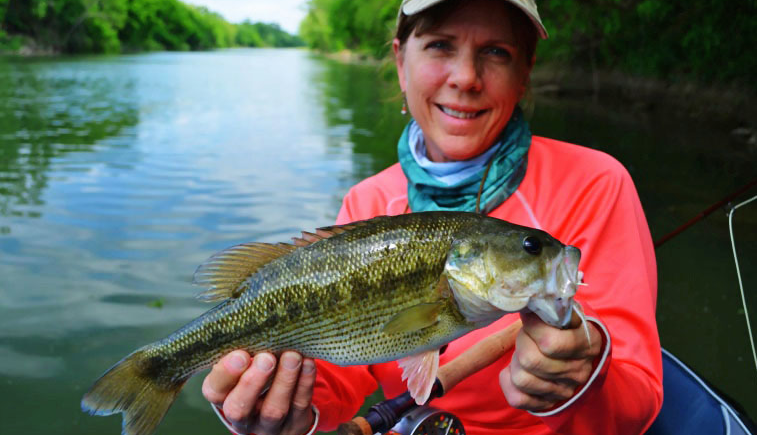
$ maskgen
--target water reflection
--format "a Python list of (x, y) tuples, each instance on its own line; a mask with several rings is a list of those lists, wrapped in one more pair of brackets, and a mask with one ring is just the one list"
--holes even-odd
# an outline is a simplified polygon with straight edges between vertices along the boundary
[[(41, 61), (0, 59), (0, 151), (0, 215), (20, 217), (40, 217), (38, 206), (43, 204), (43, 192), (49, 183), (50, 171), (55, 169), (55, 159), (70, 153), (89, 152), (109, 145), (103, 141), (121, 135), (123, 131), (137, 123), (136, 105), (133, 98), (134, 80), (128, 74), (108, 75), (108, 64), (93, 64), (82, 61), (52, 63)], [(90, 169), (87, 161), (80, 165), (68, 165), (64, 170), (85, 172)], [(128, 146), (128, 141), (118, 141), (118, 145)], [(10, 229), (6, 226), (6, 234)]]
[(32, 378), (51, 378), (59, 376), (63, 370), (64, 365), (62, 357), (49, 357), (24, 354), (0, 346), (0, 358), (8, 362), (0, 368), (0, 373), (5, 376), (13, 377)]
[(384, 78), (394, 72), (388, 67), (348, 64), (325, 59), (319, 59), (322, 68), (313, 80), (320, 85), (319, 101), (324, 110), (325, 121), (334, 132), (341, 132), (342, 141), (329, 142), (333, 148), (341, 148), (348, 145), (352, 150), (356, 165), (353, 175), (357, 181), (374, 174), (396, 162), (396, 144), (403, 127), (409, 119), (400, 114), (401, 100), (399, 96), (398, 85)]

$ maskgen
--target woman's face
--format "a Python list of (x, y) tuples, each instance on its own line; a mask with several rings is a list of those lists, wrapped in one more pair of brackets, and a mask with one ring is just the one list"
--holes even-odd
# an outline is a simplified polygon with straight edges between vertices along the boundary
[(411, 34), (403, 46), (396, 38), (393, 45), (401, 88), (405, 93), (410, 112), (423, 131), (429, 159), (435, 161), (465, 160), (477, 156), (489, 148), (507, 123), (515, 106), (525, 91), (533, 59), (524, 59), (522, 51), (517, 45), (509, 10), (502, 0), (470, 0), (461, 3), (459, 8), (436, 28), (422, 35)]

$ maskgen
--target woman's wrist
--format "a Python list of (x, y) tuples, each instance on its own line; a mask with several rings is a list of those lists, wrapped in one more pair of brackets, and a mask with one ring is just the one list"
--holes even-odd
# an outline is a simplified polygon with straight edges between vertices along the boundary
[[(236, 430), (226, 418), (221, 407), (211, 403), (211, 407), (224, 425), (230, 432), (236, 435), (255, 435), (252, 433), (241, 433)], [(320, 412), (316, 406), (311, 404), (311, 408), (313, 412), (313, 422), (309, 430), (302, 435), (313, 435), (316, 431), (319, 421)]]
[(303, 435), (311, 435), (315, 434), (317, 426), (318, 426), (319, 418), (320, 414), (318, 408), (314, 405), (311, 404), (311, 408), (313, 412), (314, 415), (313, 422), (309, 431), (305, 434)]

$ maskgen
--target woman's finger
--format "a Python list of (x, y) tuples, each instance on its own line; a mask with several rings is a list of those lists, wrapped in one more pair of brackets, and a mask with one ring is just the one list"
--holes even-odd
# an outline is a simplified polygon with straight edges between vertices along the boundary
[(500, 386), (505, 397), (508, 402), (513, 408), (531, 411), (539, 411), (547, 409), (553, 406), (555, 402), (547, 400), (542, 397), (528, 394), (520, 390), (512, 383), (511, 376), (511, 368), (509, 366), (500, 372), (499, 379)]
[(573, 380), (567, 379), (554, 380), (537, 376), (531, 373), (520, 365), (518, 358), (514, 357), (510, 364), (510, 381), (520, 392), (530, 396), (535, 396), (543, 400), (555, 403), (559, 401), (565, 400), (571, 397), (575, 389), (579, 384)]
[(264, 392), (267, 384), (273, 374), (276, 363), (275, 357), (269, 353), (260, 353), (255, 355), (249, 368), (240, 378), (238, 383), (229, 393), (223, 403), (223, 410), (227, 419), (238, 432), (248, 433), (256, 416), (254, 411), (260, 395)]
[(311, 404), (316, 375), (316, 367), (313, 359), (304, 359), (291, 404), (291, 408), (288, 415), (285, 425), (282, 429), (282, 433), (287, 434), (287, 433), (299, 435), (305, 433), (312, 427), (314, 415)]
[(517, 362), (518, 367), (539, 378), (549, 381), (562, 383), (572, 387), (576, 387), (586, 381), (591, 373), (591, 364), (583, 359), (554, 359), (544, 355), (529, 335), (525, 333), (518, 334), (516, 345), (516, 350), (512, 358), (513, 362)]
[(250, 364), (250, 357), (248, 353), (244, 351), (238, 350), (230, 353), (224, 357), (217, 363), (213, 367), (211, 371), (203, 381), (202, 392), (206, 400), (218, 406), (221, 406), (229, 393), (237, 383), (244, 372)]
[(282, 354), (279, 360), (279, 364), (272, 384), (263, 401), (257, 423), (255, 429), (255, 433), (259, 434), (278, 433), (284, 422), (289, 412), (300, 374), (302, 363), (302, 358), (300, 354), (289, 351)]
[(560, 330), (545, 323), (536, 315), (532, 313), (522, 313), (521, 317), (523, 324), (522, 330), (534, 341), (543, 354), (554, 359), (581, 359), (598, 355), (601, 345), (601, 337), (595, 326), (589, 321), (587, 325), (591, 339), (591, 346), (582, 325), (572, 329)]

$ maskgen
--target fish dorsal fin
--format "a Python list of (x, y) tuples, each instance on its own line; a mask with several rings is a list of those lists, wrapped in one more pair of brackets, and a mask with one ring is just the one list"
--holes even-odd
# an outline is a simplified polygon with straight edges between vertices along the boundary
[(321, 240), (329, 238), (339, 234), (345, 233), (365, 224), (367, 221), (360, 221), (354, 223), (317, 228), (314, 233), (305, 231), (302, 231), (302, 236), (292, 238), (294, 244), (298, 247), (305, 247)]
[(208, 302), (215, 302), (238, 297), (247, 289), (246, 280), (259, 269), (272, 261), (297, 249), (295, 245), (281, 243), (275, 244), (253, 242), (233, 246), (214, 255), (198, 267), (193, 278), (193, 284), (208, 287), (205, 291), (198, 293), (197, 299)]
[(391, 318), (383, 327), (383, 332), (387, 334), (392, 334), (417, 331), (427, 327), (431, 326), (437, 322), (443, 305), (441, 301), (436, 302), (422, 303), (412, 306), (401, 311)]
[(316, 234), (324, 238), (331, 237), (335, 235), (351, 231), (364, 226), (376, 225), (384, 222), (391, 221), (392, 217), (383, 215), (381, 216), (377, 216), (367, 220), (357, 221), (346, 224), (323, 227), (317, 229)]
[(302, 237), (293, 237), (292, 239), (295, 246), (302, 247), (307, 246), (311, 244), (324, 239), (325, 238), (320, 235), (305, 231), (302, 231)]
[(364, 224), (364, 220), (360, 222), (358, 222), (342, 225), (337, 225), (318, 228), (315, 232), (322, 237), (327, 238), (339, 234), (353, 230), (358, 227)]
[(406, 357), (398, 360), (398, 366), (403, 369), (402, 379), (407, 381), (408, 390), (418, 405), (423, 405), (428, 399), (437, 375), (439, 364), (439, 350), (435, 349)]

